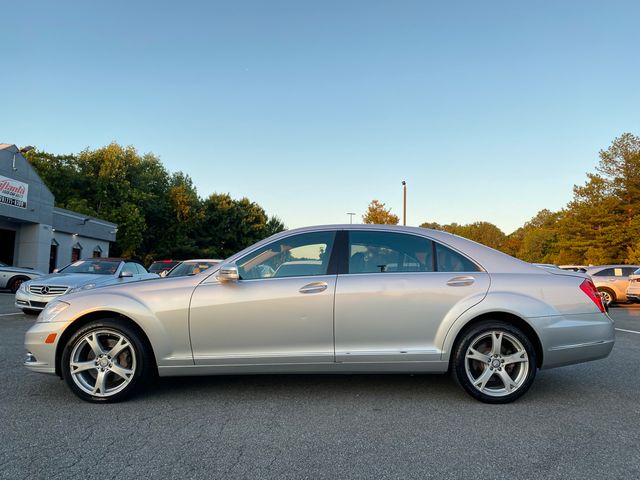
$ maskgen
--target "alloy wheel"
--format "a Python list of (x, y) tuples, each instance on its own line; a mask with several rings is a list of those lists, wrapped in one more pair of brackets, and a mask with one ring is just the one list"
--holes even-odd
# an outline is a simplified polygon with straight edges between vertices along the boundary
[(472, 339), (465, 353), (465, 372), (473, 387), (481, 393), (493, 397), (505, 397), (516, 391), (526, 382), (530, 367), (529, 357), (522, 343), (513, 335), (505, 331), (498, 330), (484, 331)]
[(134, 377), (136, 370), (136, 353), (133, 342), (120, 332), (109, 329), (99, 329), (90, 331), (80, 337), (75, 343), (69, 359), (69, 371), (74, 383), (85, 393), (95, 397), (109, 397), (122, 391), (128, 386)]

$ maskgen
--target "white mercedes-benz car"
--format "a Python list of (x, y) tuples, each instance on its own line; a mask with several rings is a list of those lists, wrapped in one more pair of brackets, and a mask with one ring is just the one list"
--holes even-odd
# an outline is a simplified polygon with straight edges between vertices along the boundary
[(150, 273), (139, 263), (135, 261), (117, 258), (89, 258), (74, 262), (54, 273), (36, 278), (35, 280), (22, 283), (16, 293), (15, 298), (15, 306), (28, 314), (36, 314), (43, 310), (50, 301), (62, 295), (110, 285), (127, 283), (154, 278), (159, 278), (158, 274)]
[(162, 376), (279, 373), (450, 373), (472, 397), (491, 404), (515, 401), (531, 387), (538, 370), (605, 358), (614, 346), (614, 327), (591, 280), (578, 273), (537, 267), (471, 241), (444, 232), (410, 227), (371, 225), (340, 225), (305, 228), (279, 233), (236, 254), (217, 266), (196, 275), (161, 279), (76, 292), (49, 303), (25, 337), (27, 369), (61, 376), (80, 399), (98, 402), (123, 400), (156, 374)]

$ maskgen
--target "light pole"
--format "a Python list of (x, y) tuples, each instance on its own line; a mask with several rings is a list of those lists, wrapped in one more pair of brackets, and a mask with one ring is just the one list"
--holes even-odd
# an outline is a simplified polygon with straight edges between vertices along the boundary
[[(29, 151), (34, 150), (34, 147), (32, 146), (26, 146), (18, 150), (20, 152), (18, 153), (24, 154), (28, 152)], [(13, 158), (12, 167), (15, 172), (17, 169), (15, 161), (16, 159), (16, 153), (13, 154)]]
[(402, 180), (403, 190), (403, 225), (406, 226), (406, 208), (407, 196), (406, 198), (407, 192), (406, 185), (406, 181)]
[(353, 222), (353, 216), (357, 214), (353, 212), (347, 212), (347, 216), (348, 214), (350, 218), (350, 224), (354, 223)]

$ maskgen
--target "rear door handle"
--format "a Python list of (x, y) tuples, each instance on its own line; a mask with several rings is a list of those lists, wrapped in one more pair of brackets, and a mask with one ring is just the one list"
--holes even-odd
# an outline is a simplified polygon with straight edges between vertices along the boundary
[(475, 280), (474, 277), (470, 276), (461, 276), (452, 278), (448, 281), (447, 280), (447, 285), (452, 286), (467, 286), (473, 284)]
[(299, 290), (300, 293), (308, 294), (311, 293), (318, 293), (323, 291), (327, 289), (328, 286), (326, 282), (314, 282), (303, 286)]

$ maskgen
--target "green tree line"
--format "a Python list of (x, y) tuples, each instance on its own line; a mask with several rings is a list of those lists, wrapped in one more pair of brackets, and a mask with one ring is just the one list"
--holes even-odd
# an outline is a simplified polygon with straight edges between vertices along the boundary
[(107, 220), (118, 224), (117, 240), (110, 250), (111, 255), (133, 257), (149, 262), (155, 259), (172, 258), (224, 258), (259, 240), (284, 229), (284, 225), (277, 217), (269, 216), (261, 206), (247, 198), (233, 199), (227, 194), (215, 193), (206, 198), (200, 198), (189, 176), (181, 172), (169, 173), (156, 156), (150, 153), (142, 155), (133, 148), (113, 143), (102, 148), (84, 150), (78, 154), (58, 155), (36, 150), (27, 153), (28, 159), (55, 197), (56, 206)]

